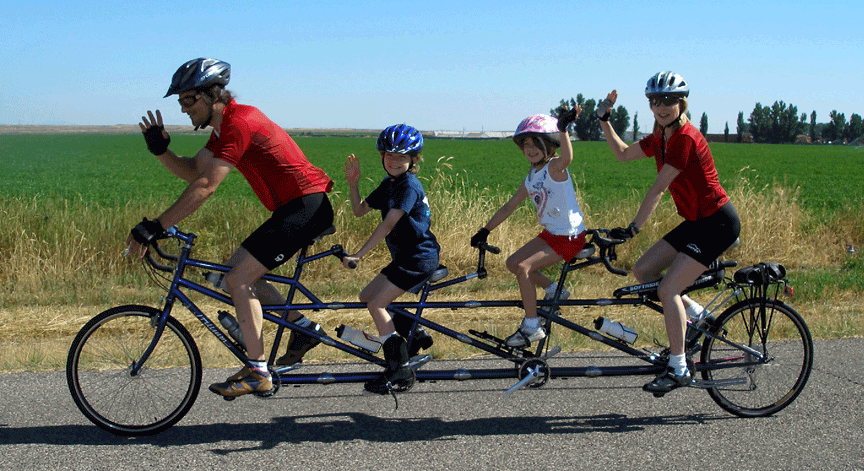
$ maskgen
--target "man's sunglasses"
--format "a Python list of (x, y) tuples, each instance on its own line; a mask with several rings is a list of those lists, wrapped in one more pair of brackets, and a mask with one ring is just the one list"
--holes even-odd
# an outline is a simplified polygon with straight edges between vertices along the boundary
[(188, 108), (194, 105), (201, 97), (200, 93), (195, 95), (191, 95), (184, 97), (178, 98), (178, 102), (182, 108)]
[(651, 106), (656, 107), (661, 105), (666, 106), (671, 106), (676, 104), (682, 99), (678, 96), (672, 95), (659, 95), (657, 96), (653, 96), (649, 98), (649, 102)]

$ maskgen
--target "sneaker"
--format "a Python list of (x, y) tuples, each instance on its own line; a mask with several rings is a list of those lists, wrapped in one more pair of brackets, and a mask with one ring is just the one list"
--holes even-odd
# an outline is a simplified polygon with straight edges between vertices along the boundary
[[(228, 397), (235, 397), (255, 392), (266, 392), (273, 388), (272, 378), (269, 373), (264, 376), (245, 367), (236, 374), (231, 376), (225, 382), (212, 384), (208, 387), (213, 393)], [(245, 373), (245, 376), (235, 379), (239, 375)]]
[(394, 391), (399, 392), (411, 387), (414, 375), (409, 366), (405, 339), (397, 335), (393, 335), (383, 344), (383, 348), (386, 365), (385, 371), (377, 377), (367, 381), (364, 384), (364, 389), (369, 392), (384, 395)]
[(642, 386), (644, 391), (656, 393), (667, 393), (676, 388), (689, 385), (692, 381), (692, 376), (688, 369), (684, 375), (680, 376), (675, 374), (673, 368), (668, 368), (663, 374), (659, 375), (652, 381)]
[[(302, 333), (292, 330), (289, 339), (286, 354), (280, 357), (275, 361), (275, 365), (282, 366), (290, 366), (300, 362), (305, 354), (320, 343), (318, 339)], [(319, 334), (322, 330), (320, 325), (313, 322), (309, 329)]]
[[(550, 291), (546, 291), (544, 297), (544, 301), (551, 301), (554, 299), (555, 289)], [(562, 288), (561, 294), (559, 300), (564, 300), (569, 298), (571, 294), (566, 288)]]
[(541, 326), (534, 330), (526, 327), (523, 322), (515, 333), (507, 338), (504, 343), (511, 347), (518, 347), (522, 348), (530, 346), (532, 341), (538, 341), (546, 337), (545, 329)]
[(433, 339), (429, 333), (422, 326), (418, 326), (412, 335), (411, 345), (408, 354), (409, 358), (416, 356), (421, 349), (428, 350), (434, 343)]

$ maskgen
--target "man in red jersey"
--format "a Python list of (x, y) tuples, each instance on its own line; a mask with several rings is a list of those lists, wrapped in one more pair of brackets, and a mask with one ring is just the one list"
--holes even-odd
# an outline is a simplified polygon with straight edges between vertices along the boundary
[[(176, 202), (154, 220), (145, 219), (132, 230), (126, 241), (131, 253), (143, 256), (146, 245), (199, 208), (213, 193), (233, 168), (240, 170), (260, 200), (273, 215), (241, 243), (226, 263), (234, 268), (225, 276), (225, 288), (233, 300), (251, 367), (246, 366), (224, 382), (211, 385), (210, 390), (224, 396), (237, 396), (253, 392), (263, 392), (272, 389), (272, 379), (265, 360), (262, 335), (262, 300), (267, 304), (282, 304), (286, 301), (276, 288), (260, 278), (285, 262), (306, 243), (329, 228), (333, 221), (333, 211), (327, 195), (334, 184), (322, 170), (312, 165), (288, 134), (256, 108), (236, 103), (231, 93), (224, 88), (230, 78), (230, 64), (206, 57), (188, 61), (178, 69), (165, 97), (178, 93), (181, 110), (189, 116), (196, 129), (209, 126), (213, 129), (209, 142), (193, 157), (181, 157), (169, 150), (170, 137), (164, 129), (161, 112), (149, 113), (139, 124), (149, 149), (168, 170), (189, 183)], [(319, 341), (299, 333), (292, 336), (286, 355), (278, 360), (276, 364), (294, 364)], [(292, 310), (288, 319), (309, 330), (318, 331), (321, 327)]]

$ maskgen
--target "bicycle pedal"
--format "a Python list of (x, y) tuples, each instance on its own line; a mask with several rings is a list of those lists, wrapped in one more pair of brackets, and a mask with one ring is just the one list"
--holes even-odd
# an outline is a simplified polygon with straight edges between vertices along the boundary
[(432, 360), (432, 356), (428, 354), (423, 354), (421, 355), (417, 355), (410, 358), (408, 366), (413, 370), (417, 370), (423, 367), (427, 364)]

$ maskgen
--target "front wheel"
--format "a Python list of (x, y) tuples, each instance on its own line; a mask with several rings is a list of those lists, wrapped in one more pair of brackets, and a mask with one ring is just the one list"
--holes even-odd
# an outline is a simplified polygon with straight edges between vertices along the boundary
[(156, 327), (151, 319), (158, 319), (160, 312), (151, 307), (129, 305), (112, 308), (91, 319), (80, 331), (71, 345), (67, 361), (67, 380), (70, 392), (77, 406), (88, 419), (101, 428), (118, 435), (133, 436), (156, 434), (174, 425), (191, 409), (200, 389), (202, 371), (200, 355), (191, 335), (176, 319), (169, 317), (157, 345), (143, 366), (134, 376), (131, 371), (155, 337)]
[[(812, 369), (813, 347), (811, 335), (805, 322), (795, 310), (781, 301), (752, 298), (735, 304), (720, 315), (710, 331), (719, 338), (706, 337), (701, 353), (701, 376), (708, 388), (709, 395), (724, 410), (741, 417), (769, 416), (788, 406), (803, 390)], [(735, 346), (748, 347), (750, 353)]]

